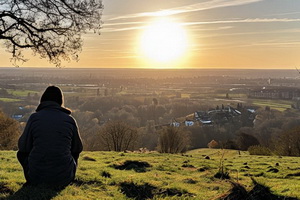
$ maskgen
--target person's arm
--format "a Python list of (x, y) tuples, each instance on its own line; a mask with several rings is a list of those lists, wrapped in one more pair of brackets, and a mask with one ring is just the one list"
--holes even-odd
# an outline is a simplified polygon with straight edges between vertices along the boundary
[(72, 144), (71, 149), (71, 153), (77, 165), (78, 162), (79, 154), (82, 152), (83, 148), (82, 142), (80, 137), (76, 121), (74, 120), (75, 123), (73, 131)]
[(18, 144), (18, 149), (19, 149), (17, 153), (17, 157), (21, 165), (24, 167), (24, 165), (26, 165), (28, 158), (30, 152), (31, 152), (33, 144), (32, 144), (33, 142), (31, 132), (32, 117), (30, 117), (27, 123), (23, 132), (23, 133), (19, 139)]

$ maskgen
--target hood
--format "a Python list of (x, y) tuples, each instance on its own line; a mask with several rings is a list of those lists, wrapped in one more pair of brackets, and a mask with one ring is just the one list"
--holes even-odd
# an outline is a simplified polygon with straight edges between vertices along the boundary
[(59, 104), (53, 101), (45, 101), (41, 103), (40, 103), (37, 108), (36, 111), (37, 112), (41, 111), (39, 110), (48, 109), (56, 109), (61, 111), (65, 113), (70, 115), (71, 114), (71, 110), (68, 109), (60, 106)]

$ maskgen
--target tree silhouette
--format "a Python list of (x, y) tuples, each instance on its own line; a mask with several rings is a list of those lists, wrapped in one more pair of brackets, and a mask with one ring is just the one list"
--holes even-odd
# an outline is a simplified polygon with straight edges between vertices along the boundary
[(159, 131), (158, 132), (159, 136), (158, 147), (159, 152), (164, 153), (181, 153), (187, 151), (188, 146), (190, 142), (190, 132), (183, 129), (179, 127), (180, 128), (175, 127), (167, 126), (169, 127), (164, 127)]
[(62, 59), (68, 61), (71, 59), (78, 60), (78, 54), (81, 50), (82, 44), (81, 34), (90, 30), (99, 33), (102, 23), (101, 18), (103, 7), (101, 0), (0, 0), (0, 40), (6, 41), (3, 43), (8, 52), (12, 54), (12, 61), (16, 66), (18, 61), (24, 62), (27, 61), (22, 54), (22, 49), (31, 49), (34, 55), (38, 55), (42, 58), (47, 58), (50, 62), (60, 67)]
[(136, 128), (132, 127), (124, 122), (120, 121), (108, 121), (103, 127), (99, 134), (103, 144), (104, 147), (105, 145), (106, 150), (113, 151), (117, 151), (134, 150), (134, 148), (138, 138), (138, 134)]
[(17, 146), (17, 141), (20, 134), (20, 130), (18, 122), (12, 119), (7, 116), (0, 110), (0, 150), (12, 150), (16, 148)]

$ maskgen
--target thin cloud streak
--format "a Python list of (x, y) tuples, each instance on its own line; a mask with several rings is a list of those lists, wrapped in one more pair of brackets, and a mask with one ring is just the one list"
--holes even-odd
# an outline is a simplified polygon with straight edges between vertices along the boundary
[(197, 25), (214, 24), (219, 24), (236, 23), (260, 23), (277, 22), (300, 22), (300, 19), (298, 18), (293, 19), (285, 18), (249, 18), (247, 19), (229, 20), (212, 21), (196, 22), (192, 22), (182, 23), (182, 25), (187, 25), (185, 26), (193, 25)]
[(210, 0), (210, 1), (199, 3), (173, 8), (166, 10), (157, 11), (153, 12), (147, 12), (131, 14), (115, 17), (108, 20), (130, 19), (133, 18), (146, 17), (150, 17), (169, 16), (179, 14), (187, 13), (190, 12), (194, 12), (213, 9), (217, 8), (228, 7), (237, 6), (254, 3), (264, 1), (262, 0)]
[(103, 27), (102, 32), (116, 32), (127, 31), (138, 30), (143, 29), (146, 27), (144, 26), (136, 26), (136, 27), (120, 28), (104, 28)]
[(144, 24), (144, 22), (123, 22), (121, 23), (112, 23), (104, 24), (103, 27), (112, 26), (116, 26), (129, 25)]
[(285, 30), (267, 31), (263, 31), (249, 32), (245, 32), (229, 33), (211, 34), (207, 35), (203, 35), (196, 37), (196, 36), (193, 38), (198, 39), (208, 38), (217, 37), (234, 36), (252, 35), (263, 35), (273, 33), (281, 34), (286, 33), (284, 34), (291, 33), (300, 33), (300, 29), (287, 29)]
[(194, 45), (190, 50), (194, 52), (197, 52), (207, 50), (216, 50), (221, 49), (240, 48), (245, 48), (261, 46), (267, 47), (278, 48), (288, 48), (297, 47), (300, 45), (300, 41), (295, 41), (293, 42), (263, 42), (259, 43), (243, 44), (238, 45), (231, 43), (232, 44), (227, 44), (209, 45)]
[[(244, 23), (262, 23), (281, 22), (300, 22), (300, 18), (293, 18), (295, 19), (287, 18), (250, 18), (246, 19), (226, 20), (207, 21), (191, 22), (181, 23), (182, 26), (195, 26), (200, 25), (219, 24), (225, 24)], [(115, 32), (124, 31), (139, 30), (144, 28), (147, 27), (146, 23), (144, 23), (144, 25), (140, 26), (129, 27), (121, 28), (107, 28), (103, 27), (102, 31), (105, 32)], [(133, 24), (137, 24), (138, 23), (116, 23), (116, 25), (114, 23), (110, 23), (109, 26), (114, 26), (120, 25), (124, 26)], [(139, 23), (139, 24), (143, 24), (143, 23)]]

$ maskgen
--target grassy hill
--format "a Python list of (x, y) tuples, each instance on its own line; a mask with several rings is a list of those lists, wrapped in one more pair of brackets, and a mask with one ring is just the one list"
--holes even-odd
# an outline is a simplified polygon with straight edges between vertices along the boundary
[[(42, 187), (21, 187), (25, 181), (22, 170), (16, 158), (16, 152), (12, 151), (0, 151), (0, 199), (52, 199), (59, 200), (72, 199), (76, 200), (105, 199), (145, 199), (149, 198), (156, 199), (217, 199), (223, 194), (227, 193), (232, 187), (232, 182), (238, 182), (248, 191), (253, 190), (254, 184), (252, 179), (261, 184), (270, 188), (270, 192), (275, 195), (300, 198), (300, 157), (254, 156), (248, 154), (248, 152), (240, 152), (232, 150), (206, 149), (197, 149), (184, 154), (160, 154), (155, 152), (143, 153), (95, 152), (83, 152), (80, 157), (76, 181), (72, 184), (62, 190), (50, 189)], [(220, 169), (223, 169), (223, 177), (217, 175)]]

